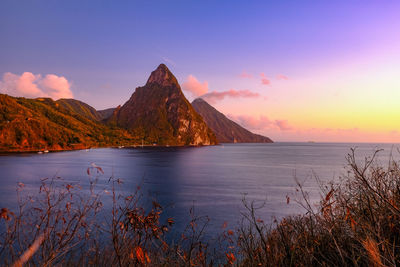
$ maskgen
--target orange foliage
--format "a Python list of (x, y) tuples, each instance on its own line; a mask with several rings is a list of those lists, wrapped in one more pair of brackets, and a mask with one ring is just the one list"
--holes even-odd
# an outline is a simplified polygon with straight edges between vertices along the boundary
[(228, 262), (228, 264), (233, 265), (236, 260), (236, 258), (234, 254), (232, 253), (226, 253), (226, 257)]

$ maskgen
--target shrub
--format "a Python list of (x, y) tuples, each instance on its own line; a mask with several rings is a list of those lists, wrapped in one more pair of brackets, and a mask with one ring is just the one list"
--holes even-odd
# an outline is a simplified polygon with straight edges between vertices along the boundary
[[(356, 160), (354, 149), (347, 157), (348, 164), (347, 173), (339, 182), (321, 186), (322, 197), (318, 206), (314, 207), (300, 183), (298, 183), (299, 203), (307, 210), (304, 214), (286, 217), (269, 225), (257, 216), (258, 209), (264, 207), (253, 202), (243, 201), (245, 208), (240, 225), (234, 230), (227, 229), (227, 225), (222, 226), (224, 230), (220, 235), (210, 238), (206, 237), (209, 218), (196, 216), (192, 207), (189, 222), (177, 239), (165, 238), (174, 223), (173, 217), (162, 220), (163, 207), (155, 201), (149, 201), (140, 194), (140, 186), (133, 195), (123, 196), (117, 193), (122, 181), (111, 176), (108, 186), (98, 189), (98, 175), (102, 175), (102, 169), (94, 164), (88, 169), (89, 185), (84, 188), (88, 193), (83, 193), (81, 185), (65, 183), (60, 177), (42, 180), (39, 196), (19, 201), (18, 210), (13, 212), (5, 208), (1, 209), (0, 217), (2, 233), (0, 239), (0, 265), (17, 265), (26, 262), (30, 266), (56, 265), (109, 266), (298, 266), (395, 266), (400, 264), (400, 169), (393, 157), (385, 168), (377, 163), (376, 158), (378, 151), (361, 163)], [(104, 198), (112, 202), (111, 210), (102, 209)], [(25, 185), (19, 183), (18, 195)]]
[(357, 162), (354, 148), (347, 157), (348, 167), (347, 175), (343, 176), (339, 183), (320, 186), (323, 194), (317, 209), (313, 208), (300, 183), (298, 183), (298, 189), (302, 197), (302, 204), (306, 209), (306, 213), (302, 215), (287, 217), (276, 223), (274, 227), (268, 226), (256, 219), (256, 209), (253, 204), (246, 206), (248, 211), (245, 220), (246, 224), (241, 226), (237, 232), (239, 252), (242, 256), (242, 266), (290, 266), (294, 265), (299, 266), (395, 266), (400, 264), (400, 248), (399, 244), (400, 232), (400, 170), (397, 162), (392, 157), (386, 169), (375, 161), (378, 150), (363, 162)]

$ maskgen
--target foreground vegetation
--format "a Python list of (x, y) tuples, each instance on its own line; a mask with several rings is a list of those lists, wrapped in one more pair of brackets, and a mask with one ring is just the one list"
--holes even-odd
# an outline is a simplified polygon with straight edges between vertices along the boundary
[[(19, 266), (26, 262), (30, 266), (66, 265), (97, 266), (394, 266), (400, 264), (400, 167), (392, 158), (386, 167), (376, 163), (376, 154), (362, 161), (357, 160), (353, 149), (347, 157), (347, 173), (339, 182), (321, 186), (322, 197), (318, 206), (313, 205), (299, 182), (298, 192), (301, 197), (298, 201), (307, 210), (302, 215), (287, 217), (268, 225), (257, 216), (256, 203), (244, 201), (246, 211), (236, 229), (230, 229), (225, 225), (220, 235), (211, 239), (206, 237), (208, 218), (196, 216), (191, 209), (189, 223), (178, 238), (168, 239), (167, 234), (174, 225), (173, 217), (162, 219), (163, 209), (156, 201), (147, 203), (140, 193), (140, 187), (134, 194), (123, 197), (117, 193), (121, 180), (111, 177), (108, 185), (98, 185), (98, 175), (102, 175), (102, 169), (94, 165), (88, 169), (89, 183), (87, 188), (65, 183), (59, 178), (43, 180), (39, 195), (34, 198), (20, 198), (19, 209), (12, 212), (4, 207), (1, 211), (0, 264)], [(102, 208), (102, 201), (110, 201), (113, 205), (109, 212)], [(19, 184), (17, 192), (23, 191), (24, 184)]]

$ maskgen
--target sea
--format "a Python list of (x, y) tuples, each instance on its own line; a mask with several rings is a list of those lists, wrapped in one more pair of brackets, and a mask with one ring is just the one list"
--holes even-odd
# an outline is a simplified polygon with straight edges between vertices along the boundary
[(361, 163), (379, 149), (377, 161), (386, 166), (391, 156), (396, 158), (399, 154), (399, 144), (346, 143), (309, 143), (277, 142), (269, 144), (223, 144), (215, 146), (193, 147), (167, 147), (103, 148), (84, 150), (45, 153), (41, 154), (36, 153), (0, 154), (0, 208), (6, 207), (12, 210), (17, 208), (17, 188), (23, 185), (20, 195), (38, 195), (42, 179), (60, 177), (65, 184), (79, 185), (85, 194), (89, 194), (88, 187), (89, 179), (98, 179), (97, 190), (104, 195), (103, 203), (105, 211), (111, 208), (112, 202), (110, 196), (110, 177), (121, 182), (116, 186), (117, 195), (127, 196), (139, 190), (145, 206), (155, 200), (163, 207), (163, 216), (174, 219), (177, 229), (184, 227), (191, 220), (191, 215), (208, 218), (208, 229), (212, 234), (227, 226), (233, 228), (240, 223), (246, 211), (245, 204), (255, 203), (257, 218), (269, 224), (286, 216), (302, 214), (306, 212), (302, 205), (302, 197), (299, 188), (300, 184), (312, 204), (316, 206), (323, 193), (321, 186), (339, 182), (348, 172), (346, 157), (354, 148), (357, 158)]

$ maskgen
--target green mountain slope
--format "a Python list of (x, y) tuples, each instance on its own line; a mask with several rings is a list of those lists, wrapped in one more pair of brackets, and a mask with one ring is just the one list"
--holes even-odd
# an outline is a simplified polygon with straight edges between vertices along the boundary
[(0, 94), (0, 151), (33, 151), (46, 149), (51, 150), (62, 150), (77, 149), (91, 147), (133, 144), (136, 140), (127, 131), (120, 129), (114, 129), (65, 108), (56, 101), (48, 98), (29, 99), (23, 98), (17, 98), (2, 94)]
[(102, 118), (101, 114), (98, 113), (94, 108), (87, 104), (81, 101), (73, 99), (60, 99), (55, 102), (59, 104), (60, 108), (61, 107), (68, 111), (72, 114), (76, 113), (80, 115), (95, 121), (100, 121)]

